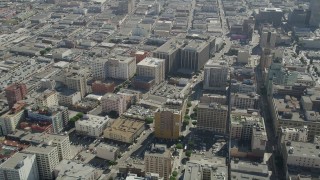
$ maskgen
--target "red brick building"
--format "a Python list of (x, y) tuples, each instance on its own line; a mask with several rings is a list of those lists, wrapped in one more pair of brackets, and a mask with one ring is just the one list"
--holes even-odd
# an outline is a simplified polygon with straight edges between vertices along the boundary
[(115, 84), (114, 82), (110, 82), (106, 83), (99, 81), (95, 81), (92, 85), (92, 91), (94, 94), (98, 94), (102, 95), (107, 93), (111, 93), (113, 92), (115, 88)]
[(12, 108), (15, 103), (22, 100), (26, 97), (27, 92), (27, 88), (25, 84), (22, 84), (16, 83), (7, 87), (5, 90), (6, 97), (8, 102), (9, 108)]

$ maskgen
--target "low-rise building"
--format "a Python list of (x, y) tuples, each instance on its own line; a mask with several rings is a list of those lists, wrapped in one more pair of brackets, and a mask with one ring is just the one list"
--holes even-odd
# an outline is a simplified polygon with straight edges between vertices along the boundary
[(109, 119), (106, 115), (106, 117), (98, 116), (87, 114), (86, 113), (82, 119), (75, 122), (75, 128), (78, 133), (84, 134), (89, 136), (98, 137), (103, 134), (104, 129), (106, 128), (108, 123)]
[(133, 120), (124, 119), (118, 118), (120, 119), (116, 119), (111, 126), (106, 128), (104, 131), (104, 135), (103, 135), (105, 138), (114, 140), (130, 144), (133, 143), (136, 138), (143, 132), (144, 128), (144, 122)]
[(264, 163), (266, 162), (261, 163), (244, 161), (235, 160), (231, 162), (231, 179), (239, 180), (248, 179), (252, 179), (269, 180), (272, 174), (272, 172), (268, 170), (268, 164)]
[(119, 155), (119, 148), (117, 147), (102, 143), (98, 144), (95, 148), (96, 148), (96, 155), (97, 157), (111, 161), (115, 161), (116, 160), (118, 155)]

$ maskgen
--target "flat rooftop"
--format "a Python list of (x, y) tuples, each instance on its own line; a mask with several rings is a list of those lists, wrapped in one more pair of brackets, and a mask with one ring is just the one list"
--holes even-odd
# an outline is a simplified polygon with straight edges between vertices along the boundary
[(30, 157), (34, 156), (34, 154), (30, 154), (22, 152), (19, 152), (15, 154), (6, 161), (0, 165), (0, 168), (3, 169), (13, 169), (15, 170), (25, 165), (22, 163), (21, 162), (27, 157), (32, 158)]

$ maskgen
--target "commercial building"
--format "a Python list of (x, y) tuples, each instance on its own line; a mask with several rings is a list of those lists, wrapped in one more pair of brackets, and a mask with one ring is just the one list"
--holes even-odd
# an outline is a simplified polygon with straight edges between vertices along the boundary
[(197, 129), (203, 131), (212, 131), (216, 133), (222, 133), (222, 134), (226, 132), (227, 111), (226, 105), (222, 105), (217, 103), (200, 103), (198, 106), (197, 125)]
[(303, 126), (305, 127), (297, 128), (291, 128), (281, 127), (281, 138), (280, 142), (291, 141), (303, 142), (307, 142), (308, 138), (308, 130), (307, 126)]
[(64, 160), (63, 160), (55, 167), (53, 173), (56, 180), (67, 180), (65, 179), (72, 180), (76, 180), (80, 179), (85, 180), (94, 180), (98, 179), (101, 176), (102, 172), (88, 165), (82, 164), (75, 162)]
[(115, 83), (113, 82), (107, 82), (105, 83), (101, 81), (94, 81), (96, 82), (92, 83), (92, 93), (100, 95), (103, 95), (107, 93), (112, 93), (114, 91), (115, 87)]
[(86, 113), (82, 119), (75, 122), (75, 128), (77, 132), (86, 135), (96, 137), (98, 137), (103, 134), (103, 132), (106, 127), (109, 120), (110, 119), (106, 116), (107, 117), (98, 116), (87, 114)]
[(58, 105), (58, 97), (56, 91), (50, 90), (45, 90), (43, 93), (39, 94), (39, 96), (35, 98), (35, 101), (37, 105), (42, 106), (49, 107)]
[(256, 19), (256, 21), (258, 24), (265, 23), (273, 24), (273, 26), (277, 27), (281, 25), (282, 21), (282, 16), (283, 18), (284, 12), (279, 8), (274, 8), (264, 7), (259, 9), (259, 14), (257, 14)]
[(133, 120), (124, 119), (118, 118), (120, 119), (116, 119), (111, 126), (106, 128), (104, 131), (104, 135), (103, 135), (105, 138), (114, 140), (126, 143), (132, 144), (137, 137), (143, 132), (144, 128), (144, 122)]
[(117, 158), (119, 154), (119, 152), (120, 152), (118, 147), (117, 147), (102, 143), (98, 144), (95, 148), (96, 148), (96, 155), (97, 157), (111, 161), (115, 161)]
[(97, 59), (93, 61), (92, 66), (92, 71), (94, 78), (98, 79), (99, 80), (104, 80), (107, 78), (111, 78), (125, 80), (132, 78), (136, 72), (136, 61), (135, 57), (115, 56), (109, 56), (109, 57), (101, 59)]
[(39, 173), (39, 179), (44, 180), (49, 180), (54, 179), (53, 175), (53, 171), (54, 169), (59, 163), (58, 148), (53, 146), (31, 146), (26, 149), (22, 152), (34, 154), (36, 155), (36, 160)]
[(241, 161), (237, 160), (233, 160), (232, 162), (231, 160), (231, 175), (232, 179), (238, 180), (247, 179), (252, 179), (269, 180), (272, 174), (272, 171), (269, 171), (268, 168), (268, 164), (265, 162), (260, 163), (256, 162)]
[(226, 89), (228, 77), (229, 69), (228, 65), (226, 63), (221, 61), (217, 62), (213, 61), (214, 60), (210, 60), (205, 64), (204, 69), (204, 84), (203, 88), (209, 90), (220, 90), (225, 91)]
[(3, 163), (0, 166), (0, 179), (5, 180), (39, 180), (39, 175), (38, 168), (36, 160), (36, 155), (22, 152), (18, 152), (11, 157)]
[(181, 50), (181, 55), (180, 64), (179, 68), (183, 70), (199, 71), (205, 64), (209, 59), (210, 57), (210, 43), (206, 41), (192, 40), (190, 40)]
[(237, 62), (240, 63), (246, 64), (248, 63), (250, 58), (250, 54), (249, 50), (246, 50), (242, 49), (244, 50), (239, 50), (238, 53), (237, 58)]
[(257, 126), (252, 129), (251, 147), (251, 151), (257, 156), (263, 157), (264, 154), (267, 146), (267, 140), (268, 142), (267, 135), (265, 128)]
[(180, 135), (181, 124), (182, 120), (182, 116), (181, 111), (168, 109), (159, 109), (158, 111), (154, 113), (155, 127), (155, 137), (160, 138), (166, 139), (170, 139), (175, 140), (173, 139), (178, 139)]
[(164, 178), (164, 180), (169, 180), (170, 175), (171, 175), (173, 163), (172, 157), (170, 151), (164, 146), (157, 145), (154, 147), (150, 150), (151, 151), (145, 152), (144, 160), (145, 168), (145, 172), (150, 173), (155, 173), (159, 174), (159, 176)]
[(240, 93), (236, 93), (231, 95), (231, 101), (232, 107), (238, 108), (241, 109), (258, 109), (259, 95), (253, 93), (245, 94)]
[(69, 89), (80, 92), (82, 99), (87, 93), (87, 80), (85, 75), (80, 73), (76, 73), (72, 72), (73, 73), (68, 73), (65, 80), (65, 83)]
[(25, 118), (25, 112), (23, 108), (24, 108), (26, 104), (23, 102), (18, 102), (12, 107), (10, 111), (4, 114), (0, 117), (1, 132), (0, 134), (5, 135), (12, 133), (13, 133), (17, 126), (19, 122)]
[(126, 108), (126, 102), (125, 98), (120, 95), (116, 94), (106, 93), (101, 99), (102, 112), (110, 113), (111, 111), (115, 111), (120, 115), (125, 112)]
[(5, 94), (8, 102), (9, 108), (12, 108), (15, 103), (22, 100), (26, 97), (27, 92), (27, 88), (25, 84), (20, 84), (16, 83), (11, 85), (6, 88), (5, 89)]
[(147, 57), (137, 64), (137, 76), (140, 77), (145, 77), (154, 79), (155, 84), (159, 84), (160, 82), (164, 81), (165, 77), (165, 61), (162, 59)]
[(319, 27), (320, 23), (320, 2), (317, 0), (311, 0), (310, 2), (310, 6), (309, 8), (311, 12), (310, 16), (309, 25), (315, 27)]
[(57, 147), (59, 160), (60, 161), (64, 159), (68, 160), (71, 159), (71, 153), (69, 136), (67, 135), (57, 134), (37, 133), (29, 133), (21, 138), (20, 141), (23, 142), (30, 143), (30, 144), (38, 146), (39, 145), (52, 146)]

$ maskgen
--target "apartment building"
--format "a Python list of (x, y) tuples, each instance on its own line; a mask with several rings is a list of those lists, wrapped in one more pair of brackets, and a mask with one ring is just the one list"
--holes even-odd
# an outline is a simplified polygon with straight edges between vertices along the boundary
[(101, 99), (102, 112), (110, 113), (111, 111), (115, 111), (120, 115), (125, 112), (126, 108), (126, 101), (124, 97), (120, 95), (117, 94), (107, 93)]
[(205, 64), (204, 69), (204, 84), (203, 88), (209, 90), (218, 90), (225, 91), (227, 84), (228, 76), (229, 72), (229, 68), (227, 64), (226, 63), (221, 61), (217, 62), (212, 60), (210, 60)]
[(164, 81), (165, 77), (165, 61), (162, 59), (147, 57), (137, 64), (137, 76), (140, 77), (145, 77), (154, 79), (155, 83), (155, 84), (159, 84), (160, 82)]
[(155, 137), (160, 138), (166, 139), (170, 139), (175, 140), (173, 139), (178, 139), (180, 135), (181, 124), (182, 120), (182, 116), (181, 111), (169, 109), (159, 109), (158, 111), (154, 113), (155, 125)]
[(49, 107), (58, 105), (58, 96), (56, 91), (52, 90), (45, 90), (45, 91), (35, 98), (35, 101), (37, 105), (42, 106)]
[(173, 162), (170, 151), (164, 146), (157, 145), (154, 147), (150, 150), (151, 151), (145, 152), (144, 162), (145, 166), (145, 172), (150, 173), (156, 173), (165, 180), (169, 180), (172, 170)]
[(30, 154), (22, 152), (18, 152), (15, 154), (7, 160), (0, 165), (0, 179), (5, 180), (39, 180), (39, 175), (37, 163), (35, 154)]
[(26, 104), (23, 102), (18, 102), (12, 107), (10, 111), (6, 113), (1, 116), (0, 117), (1, 132), (0, 134), (5, 135), (12, 133), (16, 128), (19, 122), (25, 118), (25, 112), (23, 108), (24, 108)]
[(201, 131), (211, 131), (217, 133), (222, 133), (222, 134), (226, 132), (227, 111), (227, 106), (216, 103), (200, 103), (198, 106), (197, 125), (197, 129)]
[(9, 108), (12, 108), (15, 103), (22, 100), (26, 97), (27, 92), (27, 88), (25, 84), (20, 84), (16, 83), (9, 86), (5, 89), (5, 94), (8, 102)]

